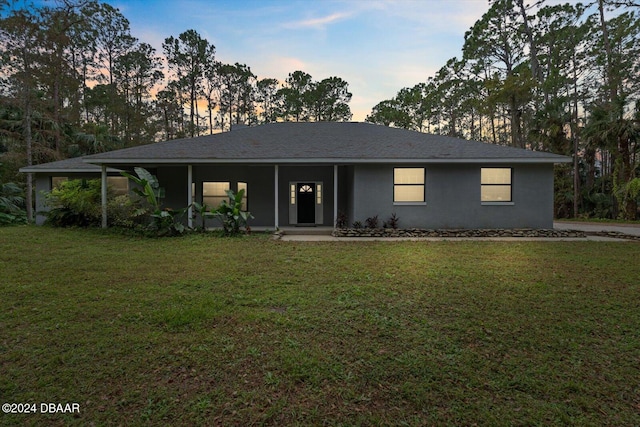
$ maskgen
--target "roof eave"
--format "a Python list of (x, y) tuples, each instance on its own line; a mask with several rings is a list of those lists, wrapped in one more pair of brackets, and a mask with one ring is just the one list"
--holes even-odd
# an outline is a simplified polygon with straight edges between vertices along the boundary
[[(47, 168), (27, 167), (19, 168), (19, 172), (24, 173), (99, 173), (102, 171), (100, 169), (92, 168)], [(119, 169), (108, 167), (107, 170), (108, 173), (118, 173), (122, 171)]]
[(442, 164), (449, 163), (484, 164), (488, 163), (495, 164), (502, 164), (567, 163), (572, 161), (571, 157), (561, 156), (552, 157), (526, 158), (390, 158), (368, 159), (340, 158), (255, 158), (231, 159), (199, 158), (171, 159), (145, 158), (139, 159), (123, 158), (117, 159), (113, 158), (105, 159), (85, 159), (84, 161), (91, 164), (102, 165), (114, 164), (121, 165), (139, 165), (148, 164), (161, 165), (192, 164), (290, 164), (302, 163), (307, 164), (311, 163), (318, 164), (362, 164), (411, 163), (420, 164), (437, 163)]

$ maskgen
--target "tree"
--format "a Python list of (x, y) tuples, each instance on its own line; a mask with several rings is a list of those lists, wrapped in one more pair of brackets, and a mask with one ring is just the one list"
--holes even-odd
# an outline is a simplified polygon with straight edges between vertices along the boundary
[(171, 37), (166, 38), (163, 44), (163, 48), (167, 61), (168, 66), (173, 75), (178, 86), (188, 94), (188, 99), (190, 114), (190, 124), (188, 132), (192, 138), (199, 133), (198, 124), (196, 120), (197, 112), (197, 102), (200, 91), (200, 86), (204, 76), (204, 72), (208, 61), (213, 61), (216, 47), (200, 36), (196, 31), (191, 29), (180, 34), (177, 38)]
[(138, 143), (154, 141), (155, 130), (147, 121), (151, 113), (150, 108), (151, 90), (165, 76), (161, 70), (162, 65), (159, 57), (155, 56), (155, 49), (146, 43), (139, 43), (128, 52), (117, 58), (113, 71), (115, 83), (123, 99), (124, 140), (130, 143), (134, 141)]
[[(2, 55), (2, 63), (3, 73), (9, 82), (13, 96), (16, 101), (16, 106), (22, 110), (22, 121), (20, 125), (26, 158), (26, 166), (34, 165), (34, 155), (32, 135), (32, 124), (34, 107), (37, 97), (35, 93), (36, 87), (36, 70), (41, 59), (38, 49), (38, 42), (40, 35), (40, 27), (37, 16), (26, 10), (13, 11), (9, 16), (0, 21), (0, 28), (3, 48)], [(26, 212), (28, 221), (33, 221), (33, 185), (32, 174), (28, 172), (26, 182)]]
[(109, 122), (112, 134), (117, 134), (119, 125), (116, 112), (122, 106), (117, 104), (117, 88), (115, 80), (115, 69), (120, 57), (126, 54), (135, 44), (137, 40), (130, 34), (130, 25), (128, 20), (123, 16), (119, 10), (105, 3), (93, 3), (90, 11), (91, 23), (95, 40), (97, 52), (96, 62), (99, 68), (96, 72), (98, 81), (107, 85), (110, 107)]
[(339, 77), (330, 77), (316, 83), (312, 83), (308, 91), (302, 95), (309, 112), (309, 116), (316, 121), (347, 121), (351, 119), (352, 114), (348, 105), (352, 95), (348, 90), (348, 83)]
[(385, 100), (380, 102), (374, 106), (371, 113), (366, 117), (365, 121), (378, 124), (381, 124), (385, 126), (390, 126), (398, 121), (397, 120), (398, 113), (397, 103), (395, 99)]
[(295, 71), (287, 76), (284, 87), (277, 92), (277, 96), (281, 99), (281, 103), (279, 116), (286, 121), (304, 121), (308, 120), (308, 109), (305, 100), (306, 94), (312, 89), (312, 79), (311, 75), (302, 71)]
[[(237, 63), (233, 65), (229, 64), (219, 64), (216, 68), (217, 84), (219, 95), (219, 115), (218, 124), (221, 129), (230, 128), (234, 124), (249, 124), (255, 116), (254, 105), (254, 84), (256, 77), (246, 65)], [(228, 114), (228, 126), (224, 125)]]
[[(522, 137), (522, 97), (517, 93), (522, 85), (516, 81), (519, 76), (526, 75), (522, 72), (514, 75), (515, 68), (522, 63), (525, 55), (524, 42), (521, 36), (519, 14), (514, 9), (512, 0), (494, 0), (488, 12), (483, 15), (465, 35), (465, 41), (463, 49), (465, 60), (475, 61), (489, 67), (491, 79), (486, 80), (488, 84), (492, 84), (499, 92), (494, 99), (505, 104), (509, 118), (510, 142), (512, 146), (524, 147), (524, 141)], [(510, 93), (511, 88), (517, 92)], [(511, 79), (507, 84), (506, 79)]]
[(267, 123), (276, 122), (278, 113), (277, 108), (279, 102), (278, 93), (278, 83), (277, 79), (271, 78), (264, 78), (256, 82), (256, 100), (258, 103), (259, 113), (262, 123)]

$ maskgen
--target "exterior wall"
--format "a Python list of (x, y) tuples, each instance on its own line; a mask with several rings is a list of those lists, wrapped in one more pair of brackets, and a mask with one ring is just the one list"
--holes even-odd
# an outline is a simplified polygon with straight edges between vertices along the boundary
[[(480, 202), (480, 172), (482, 164), (426, 164), (425, 203), (413, 205), (393, 204), (393, 168), (409, 165), (352, 165), (338, 167), (338, 210), (347, 214), (350, 224), (357, 220), (363, 222), (367, 217), (378, 215), (381, 224), (394, 212), (398, 216), (400, 228), (553, 228), (553, 164), (522, 164), (513, 166), (512, 191), (512, 204), (484, 205)], [(253, 226), (273, 227), (275, 223), (274, 194), (274, 165), (194, 165), (195, 201), (202, 202), (202, 182), (229, 181), (233, 190), (237, 190), (237, 182), (246, 182), (248, 186), (248, 209), (255, 217), (249, 224)], [(297, 166), (279, 165), (278, 212), (280, 226), (290, 226), (289, 207), (289, 182), (323, 182), (322, 226), (333, 226), (333, 166)], [(163, 166), (149, 171), (157, 176), (165, 191), (164, 205), (176, 209), (187, 207), (187, 166)], [(64, 176), (70, 179), (99, 179), (101, 174), (51, 174), (37, 173), (35, 177), (36, 199), (36, 224), (43, 224), (45, 216), (37, 213), (46, 211), (45, 194), (51, 190), (51, 176)], [(208, 220), (206, 226), (211, 227), (219, 226), (216, 220)], [(486, 167), (503, 166), (487, 164)]]
[[(202, 182), (229, 182), (232, 190), (237, 191), (237, 182), (246, 182), (248, 187), (248, 209), (254, 217), (250, 222), (251, 226), (271, 227), (275, 225), (274, 193), (275, 173), (275, 165), (193, 165), (193, 181), (195, 185), (195, 201), (202, 203)], [(279, 200), (278, 213), (280, 226), (290, 226), (289, 203), (289, 182), (323, 182), (322, 207), (322, 225), (333, 226), (333, 166), (295, 166), (279, 165)], [(181, 208), (187, 205), (187, 166), (164, 166), (150, 171), (157, 176), (161, 186), (165, 188), (166, 197), (163, 205), (176, 209)], [(204, 224), (208, 227), (216, 227), (220, 224), (215, 220), (211, 219)], [(347, 204), (346, 194), (343, 198), (345, 204)], [(195, 224), (200, 224), (200, 220), (196, 218)]]
[(186, 207), (190, 202), (187, 198), (187, 180), (188, 170), (186, 166), (172, 166), (168, 167), (159, 167), (155, 170), (148, 170), (157, 177), (160, 187), (165, 189), (165, 197), (162, 201), (162, 206), (174, 209), (180, 209)]
[(426, 173), (425, 190), (425, 203), (412, 205), (393, 204), (393, 168), (405, 165), (354, 165), (353, 192), (353, 208), (350, 215), (350, 222), (357, 220), (363, 222), (368, 217), (378, 215), (381, 222), (395, 212), (399, 219), (399, 227), (436, 229), (441, 228), (553, 228), (553, 165), (549, 164), (536, 165), (522, 164), (513, 166), (512, 189), (512, 203), (496, 205), (483, 205), (480, 200), (480, 167), (505, 167), (505, 165), (453, 164), (424, 164)]
[[(232, 190), (237, 192), (237, 182), (247, 182), (248, 210), (255, 218), (249, 221), (249, 226), (262, 226), (271, 227), (275, 224), (274, 193), (274, 166), (250, 165), (193, 165), (193, 179), (195, 183), (195, 201), (202, 203), (202, 182), (229, 182)], [(185, 199), (181, 206), (186, 206), (186, 193), (187, 167), (183, 166), (184, 176), (181, 199)], [(220, 227), (219, 222), (213, 219), (206, 221), (206, 227)], [(200, 223), (197, 219), (196, 225)]]
[[(279, 199), (278, 203), (279, 215), (279, 222), (281, 227), (292, 225), (290, 221), (289, 204), (290, 197), (289, 186), (289, 182), (322, 182), (322, 204), (322, 224), (318, 225), (329, 226), (333, 226), (333, 166), (291, 166), (279, 165)], [(273, 186), (273, 173), (270, 181)], [(271, 167), (272, 172), (274, 167)]]
[(35, 221), (37, 225), (43, 225), (47, 217), (41, 213), (50, 210), (46, 205), (46, 194), (50, 192), (52, 183), (50, 175), (39, 174), (35, 174)]

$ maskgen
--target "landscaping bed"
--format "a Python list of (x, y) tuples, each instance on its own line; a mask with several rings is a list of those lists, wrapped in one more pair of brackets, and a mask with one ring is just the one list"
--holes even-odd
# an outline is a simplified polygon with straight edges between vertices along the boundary
[(536, 229), (419, 229), (415, 228), (407, 229), (379, 228), (375, 229), (367, 228), (345, 228), (333, 230), (332, 235), (336, 237), (383, 237), (436, 238), (488, 238), (511, 237), (534, 238), (582, 238), (586, 237), (585, 232), (574, 230)]

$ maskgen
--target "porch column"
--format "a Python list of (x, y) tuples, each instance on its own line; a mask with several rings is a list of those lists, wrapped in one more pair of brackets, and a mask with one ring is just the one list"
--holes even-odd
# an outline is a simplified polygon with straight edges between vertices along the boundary
[(101, 167), (101, 202), (102, 220), (101, 224), (102, 228), (107, 228), (107, 169), (106, 165), (102, 164)]
[(192, 191), (193, 173), (191, 163), (188, 166), (188, 174), (187, 191), (187, 195), (188, 201), (187, 199), (188, 213), (188, 224), (187, 224), (189, 228), (193, 228), (193, 207), (192, 202), (193, 196)]
[(275, 218), (275, 229), (277, 230), (279, 227), (279, 211), (278, 206), (279, 194), (278, 190), (279, 184), (278, 186), (279, 180), (279, 166), (275, 164), (274, 171), (274, 206), (275, 212), (274, 210)]
[(334, 229), (336, 226), (337, 219), (338, 213), (338, 165), (334, 165), (333, 169), (333, 190), (334, 194), (333, 217), (333, 223)]

